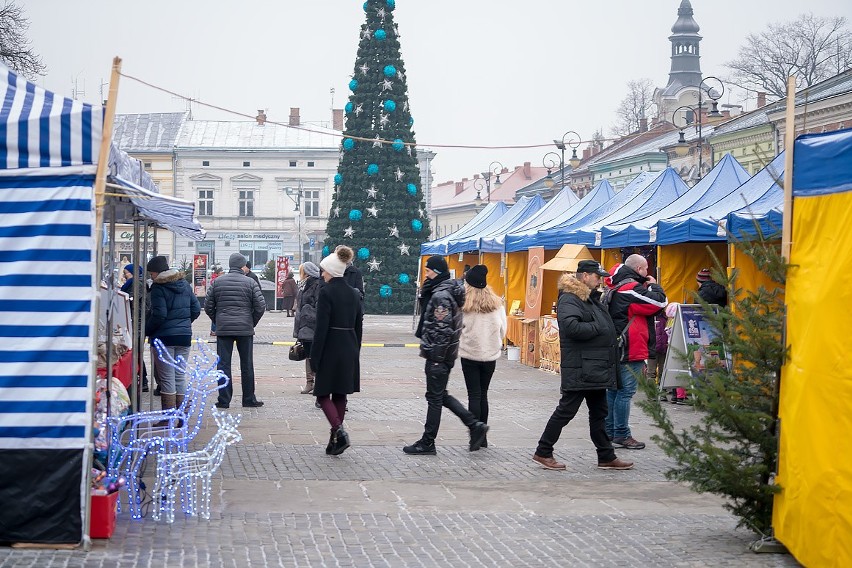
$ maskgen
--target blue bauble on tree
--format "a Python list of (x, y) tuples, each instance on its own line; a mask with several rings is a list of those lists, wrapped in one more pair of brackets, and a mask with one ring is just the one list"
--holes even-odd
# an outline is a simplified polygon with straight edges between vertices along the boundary
[(395, 7), (395, 0), (386, 0), (386, 4), (389, 10), (393, 10)]
[(368, 3), (366, 0), (363, 4), (363, 8), (366, 13), (368, 10)]
[(349, 219), (353, 221), (360, 221), (362, 218), (362, 213), (360, 210), (354, 209), (349, 212)]
[(395, 111), (396, 107), (396, 103), (392, 100), (386, 100), (383, 104), (384, 109), (388, 112), (392, 112)]
[(349, 138), (345, 138), (343, 141), (343, 146), (344, 150), (352, 150), (355, 146), (355, 142), (353, 139)]
[(405, 146), (404, 142), (400, 139), (395, 139), (392, 145), (392, 147), (395, 151), (400, 152), (404, 150)]
[(359, 84), (357, 80), (356, 79), (352, 79), (349, 83), (349, 86), (350, 90), (355, 91), (357, 88)]
[(389, 298), (392, 294), (392, 289), (389, 285), (385, 284), (380, 287), (380, 288), (379, 292), (381, 297), (384, 298)]
[(370, 164), (369, 164), (366, 171), (369, 176), (374, 176), (378, 174), (379, 172), (379, 167), (376, 163), (372, 163)]
[(354, 110), (354, 106), (352, 102), (347, 102), (347, 104), (345, 105), (344, 109), (347, 114), (352, 112)]
[(423, 224), (420, 220), (416, 219), (415, 219), (411, 221), (411, 225), (412, 229), (416, 232), (420, 232), (423, 228)]
[(357, 254), (358, 259), (363, 260), (367, 260), (370, 256), (370, 252), (368, 248), (364, 247), (358, 249)]
[(324, 258), (330, 254), (330, 250), (328, 246), (324, 246), (322, 250), (322, 254)]
[(415, 184), (411, 183), (410, 182), (407, 186), (407, 192), (413, 196), (417, 194), (417, 188)]
[(342, 184), (343, 180), (343, 178), (342, 174), (338, 173), (334, 175), (334, 181), (335, 185), (339, 185)]
[(395, 67), (392, 65), (388, 65), (384, 67), (383, 72), (385, 76), (389, 78), (395, 76), (397, 72)]
[(377, 40), (382, 41), (386, 39), (387, 35), (387, 34), (383, 29), (379, 29), (374, 32), (374, 38)]
[(398, 282), (401, 284), (408, 284), (410, 280), (410, 276), (409, 275), (405, 273), (401, 273), (398, 278)]
[(414, 122), (414, 120), (412, 116), (409, 120), (410, 127), (411, 126), (413, 126)]

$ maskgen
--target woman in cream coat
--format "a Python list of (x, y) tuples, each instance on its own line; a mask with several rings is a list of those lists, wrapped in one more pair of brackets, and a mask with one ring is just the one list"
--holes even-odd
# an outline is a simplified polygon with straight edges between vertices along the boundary
[[(479, 421), (487, 423), (489, 411), (487, 394), (496, 363), (501, 354), (503, 340), (507, 326), (507, 320), (503, 302), (487, 284), (487, 266), (477, 265), (468, 270), (465, 276), (465, 289), (466, 297), (463, 309), (464, 318), (459, 350), (460, 359), (468, 393), (469, 410)], [(483, 441), (482, 447), (487, 447), (487, 441)]]

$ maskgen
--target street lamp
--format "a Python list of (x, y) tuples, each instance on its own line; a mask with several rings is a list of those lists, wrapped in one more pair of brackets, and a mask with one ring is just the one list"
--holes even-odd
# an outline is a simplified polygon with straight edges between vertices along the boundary
[(476, 195), (474, 200), (474, 204), (478, 209), (482, 204), (481, 194), (481, 190), (485, 188), (485, 184), (483, 178), (476, 178), (473, 183), (473, 187), (476, 189)]
[[(496, 178), (494, 183), (495, 189), (499, 188), (502, 184), (500, 177), (504, 167), (500, 162), (494, 161), (489, 166), (488, 170), (482, 173), (482, 178), (485, 182), (485, 186), (487, 197), (487, 202), (490, 202), (491, 176), (495, 174)], [(477, 195), (479, 195), (479, 188), (477, 191)]]
[(301, 201), (303, 197), (303, 184), (302, 180), (298, 180), (298, 188), (288, 187), (290, 186), (284, 188), (286, 195), (294, 202), (296, 215), (297, 227), (297, 256), (298, 264), (302, 265), (302, 250), (301, 227)]
[[(550, 190), (555, 184), (551, 174), (552, 169), (558, 164), (561, 166), (564, 164), (559, 155), (552, 151), (545, 154), (542, 161), (543, 166), (547, 169), (547, 175), (544, 179), (544, 185)], [(564, 180), (564, 173), (563, 178)]]
[(570, 131), (565, 132), (560, 140), (554, 139), (554, 143), (561, 152), (560, 171), (562, 176), (561, 185), (561, 189), (564, 189), (565, 185), (565, 175), (564, 171), (565, 159), (565, 153), (566, 145), (572, 148), (572, 155), (568, 162), (572, 168), (576, 168), (581, 161), (577, 155), (577, 149), (581, 142), (581, 138), (579, 134), (574, 131)]
[[(718, 109), (718, 101), (723, 95), (725, 90), (724, 85), (721, 80), (714, 76), (710, 76), (702, 79), (698, 87), (698, 104), (697, 109), (689, 106), (683, 106), (676, 108), (672, 115), (672, 124), (676, 125), (674, 119), (678, 111), (682, 109), (686, 109), (692, 112), (695, 118), (698, 135), (698, 168), (697, 177), (700, 181), (703, 175), (703, 138), (702, 134), (703, 120), (703, 109), (705, 89), (707, 98), (711, 101), (711, 109), (707, 114), (707, 118), (717, 118), (722, 116)], [(680, 130), (679, 139), (675, 147), (675, 151), (676, 155), (681, 157), (686, 155), (689, 149), (689, 145), (685, 139), (684, 128), (690, 123), (688, 122)], [(707, 80), (713, 80), (718, 82), (720, 89), (716, 90), (704, 84)]]

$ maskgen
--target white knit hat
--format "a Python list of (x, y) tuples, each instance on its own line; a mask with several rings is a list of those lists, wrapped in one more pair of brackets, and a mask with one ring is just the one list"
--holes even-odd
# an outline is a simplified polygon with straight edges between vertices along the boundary
[(320, 266), (324, 271), (329, 273), (333, 277), (341, 277), (343, 276), (348, 264), (352, 259), (354, 254), (351, 248), (344, 246), (338, 246), (334, 252), (327, 256), (320, 262)]

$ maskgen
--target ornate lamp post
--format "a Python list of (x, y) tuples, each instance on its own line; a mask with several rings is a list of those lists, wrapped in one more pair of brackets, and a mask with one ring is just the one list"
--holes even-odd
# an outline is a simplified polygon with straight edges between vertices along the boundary
[[(702, 133), (703, 121), (703, 109), (705, 90), (707, 98), (711, 101), (711, 109), (707, 114), (707, 118), (717, 118), (722, 116), (718, 109), (718, 101), (725, 92), (724, 84), (716, 77), (710, 76), (702, 79), (698, 87), (698, 105), (697, 109), (689, 106), (681, 106), (675, 109), (672, 115), (672, 124), (676, 125), (675, 120), (676, 114), (682, 109), (686, 109), (693, 113), (698, 133), (698, 172), (697, 176), (700, 181), (703, 175), (703, 137)], [(685, 139), (684, 129), (690, 122), (687, 116), (684, 126), (680, 130), (678, 143), (675, 146), (675, 153), (679, 156), (684, 156), (688, 153), (689, 145)], [(709, 80), (717, 81), (721, 89), (717, 90), (703, 84)]]
[(297, 222), (297, 255), (298, 264), (302, 265), (302, 250), (301, 227), (301, 201), (303, 197), (303, 184), (302, 180), (298, 180), (298, 188), (289, 187), (285, 187), (285, 194), (294, 202)]
[[(560, 167), (564, 166), (564, 161), (559, 158), (561, 157), (554, 152), (547, 152), (542, 159), (542, 164), (547, 170), (547, 175), (544, 180), (544, 184), (548, 189), (552, 188), (555, 184), (551, 174), (552, 168), (553, 170), (558, 163)], [(564, 173), (563, 175), (563, 182), (564, 180)]]
[(560, 140), (554, 139), (554, 143), (561, 152), (560, 169), (562, 178), (561, 183), (561, 189), (564, 189), (565, 185), (564, 164), (565, 166), (565, 151), (567, 146), (572, 148), (572, 155), (568, 163), (575, 169), (581, 161), (577, 155), (577, 149), (581, 142), (581, 138), (579, 134), (574, 131), (570, 131), (565, 132)]
[[(504, 167), (499, 161), (493, 161), (489, 166), (488, 170), (481, 173), (483, 181), (484, 179), (487, 198), (487, 202), (490, 203), (491, 176), (495, 174), (496, 178), (494, 183), (495, 189), (500, 187), (501, 183), (500, 176)], [(477, 192), (477, 196), (479, 196), (479, 189)]]

